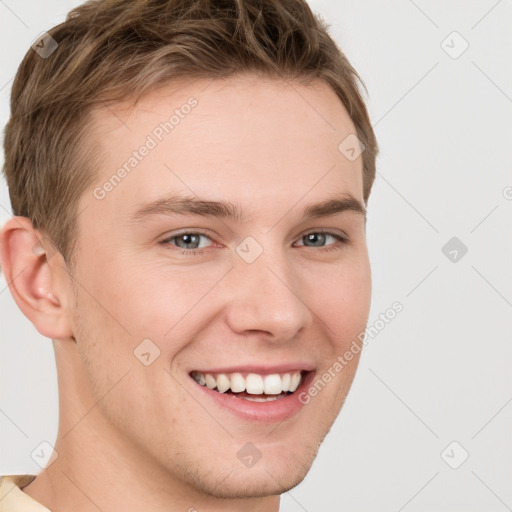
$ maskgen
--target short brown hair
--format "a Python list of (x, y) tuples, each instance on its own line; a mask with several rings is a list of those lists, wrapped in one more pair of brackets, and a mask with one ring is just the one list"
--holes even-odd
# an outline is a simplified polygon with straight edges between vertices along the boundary
[(364, 83), (328, 33), (328, 25), (302, 0), (91, 0), (71, 11), (64, 22), (51, 29), (40, 47), (46, 47), (51, 54), (41, 54), (34, 45), (25, 55), (14, 80), (11, 96), (11, 116), (5, 129), (4, 147), (5, 159), (3, 171), (7, 180), (13, 213), (30, 218), (35, 228), (45, 232), (67, 262), (71, 260), (76, 232), (77, 201), (97, 176), (99, 164), (91, 147), (87, 146), (87, 130), (90, 113), (95, 106), (127, 99), (138, 100), (144, 92), (178, 78), (226, 78), (244, 72), (308, 82), (317, 79), (327, 82), (338, 95), (354, 123), (358, 137), (365, 147), (363, 154), (363, 194), (366, 203), (375, 177), (375, 163), (378, 146), (359, 87)]

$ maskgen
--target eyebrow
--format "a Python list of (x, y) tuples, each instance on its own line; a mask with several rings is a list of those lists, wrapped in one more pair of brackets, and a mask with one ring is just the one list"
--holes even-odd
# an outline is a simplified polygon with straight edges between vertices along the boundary
[[(142, 204), (130, 217), (131, 222), (140, 222), (149, 217), (160, 215), (195, 215), (209, 217), (217, 217), (236, 222), (247, 222), (247, 218), (239, 204), (226, 201), (220, 201), (206, 200), (192, 196), (175, 195), (171, 194), (155, 201)], [(302, 209), (302, 218), (313, 219), (336, 215), (347, 211), (351, 211), (361, 214), (366, 220), (366, 209), (361, 202), (351, 194), (345, 193), (340, 196), (332, 197), (320, 202), (307, 205)]]

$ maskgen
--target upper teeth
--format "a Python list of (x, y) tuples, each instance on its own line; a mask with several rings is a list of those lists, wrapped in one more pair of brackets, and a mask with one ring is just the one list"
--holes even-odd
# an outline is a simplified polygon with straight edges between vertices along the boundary
[(298, 387), (301, 381), (302, 376), (300, 371), (296, 371), (292, 373), (262, 375), (250, 373), (245, 377), (240, 373), (224, 374), (226, 373), (215, 374), (203, 373), (195, 371), (190, 374), (200, 385), (206, 386), (211, 389), (217, 388), (219, 392), (223, 393), (231, 389), (232, 392), (237, 393), (245, 391), (249, 394), (267, 394), (276, 395), (286, 391), (294, 392)]

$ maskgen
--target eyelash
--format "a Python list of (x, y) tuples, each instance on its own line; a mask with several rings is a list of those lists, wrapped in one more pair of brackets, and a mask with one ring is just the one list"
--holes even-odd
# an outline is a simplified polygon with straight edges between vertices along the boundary
[[(210, 248), (194, 249), (190, 249), (186, 250), (178, 248), (169, 242), (174, 239), (184, 235), (202, 235), (211, 240), (211, 239), (205, 231), (199, 230), (194, 231), (185, 231), (168, 237), (160, 242), (161, 245), (165, 245), (167, 246), (172, 245), (178, 253), (186, 256), (191, 255), (201, 255)], [(317, 230), (313, 231), (310, 231), (302, 235), (301, 238), (311, 234), (324, 234), (329, 235), (336, 239), (339, 243), (333, 243), (328, 246), (317, 248), (322, 252), (327, 252), (341, 249), (340, 245), (346, 244), (350, 241), (346, 237), (326, 230)], [(313, 249), (316, 247), (311, 247), (309, 248)]]

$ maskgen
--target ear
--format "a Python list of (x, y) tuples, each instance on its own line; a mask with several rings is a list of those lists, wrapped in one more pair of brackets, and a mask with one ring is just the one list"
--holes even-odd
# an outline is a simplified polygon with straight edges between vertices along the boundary
[(71, 338), (73, 334), (67, 311), (69, 289), (65, 282), (69, 282), (65, 265), (58, 261), (64, 261), (61, 254), (57, 252), (40, 232), (34, 228), (28, 217), (14, 216), (5, 223), (0, 234), (0, 256), (2, 269), (10, 290), (15, 301), (23, 313), (43, 336), (53, 339)]

